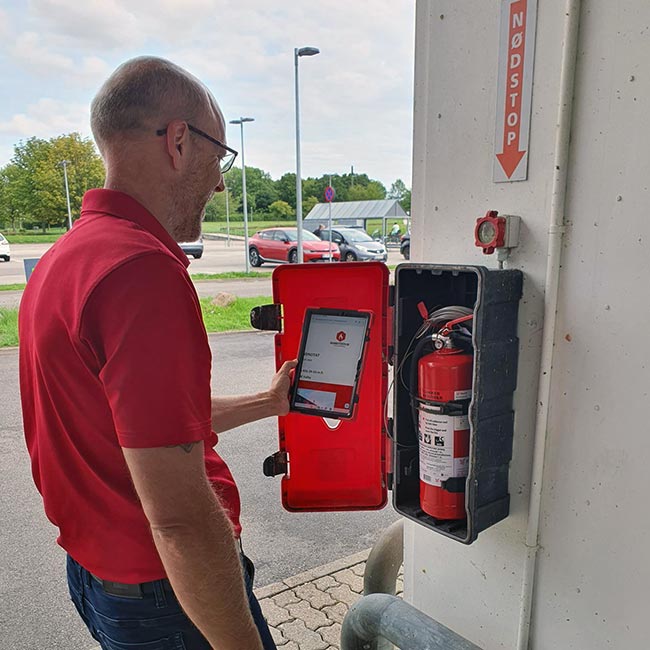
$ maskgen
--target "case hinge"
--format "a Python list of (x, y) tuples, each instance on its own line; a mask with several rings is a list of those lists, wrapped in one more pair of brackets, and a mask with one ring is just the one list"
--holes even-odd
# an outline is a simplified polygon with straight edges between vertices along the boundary
[(269, 304), (255, 307), (250, 311), (250, 321), (253, 328), (265, 331), (276, 331), (280, 332), (282, 327), (281, 304)]
[(288, 456), (286, 452), (278, 451), (264, 460), (263, 467), (263, 472), (266, 477), (273, 477), (282, 474), (286, 474), (288, 469)]

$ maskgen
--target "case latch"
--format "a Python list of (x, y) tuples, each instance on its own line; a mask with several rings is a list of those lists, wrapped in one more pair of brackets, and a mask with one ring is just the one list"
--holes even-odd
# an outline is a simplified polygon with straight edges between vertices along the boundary
[(281, 325), (282, 317), (280, 304), (269, 304), (260, 306), (253, 308), (250, 313), (250, 321), (253, 328), (265, 331), (276, 331), (280, 332), (282, 327)]
[(288, 469), (288, 457), (286, 452), (278, 451), (264, 460), (263, 467), (263, 472), (266, 477), (273, 477), (282, 474), (286, 474)]

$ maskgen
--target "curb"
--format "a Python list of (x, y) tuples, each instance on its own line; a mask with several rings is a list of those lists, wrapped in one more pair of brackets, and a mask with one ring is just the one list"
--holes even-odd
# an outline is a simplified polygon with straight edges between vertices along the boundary
[(258, 600), (272, 597), (301, 585), (318, 579), (345, 569), (360, 563), (366, 561), (371, 551), (370, 548), (353, 555), (333, 561), (329, 563), (306, 571), (279, 582), (273, 583), (255, 590), (255, 594)]

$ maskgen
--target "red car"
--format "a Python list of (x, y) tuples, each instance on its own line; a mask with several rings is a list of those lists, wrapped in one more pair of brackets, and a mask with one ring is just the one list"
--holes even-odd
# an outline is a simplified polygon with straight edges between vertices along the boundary
[[(294, 263), (298, 262), (297, 243), (297, 228), (269, 228), (258, 232), (249, 239), (249, 258), (252, 266), (259, 267), (265, 262), (282, 263)], [(330, 250), (329, 241), (323, 241), (307, 230), (303, 230), (303, 258), (305, 262), (317, 262), (328, 261), (331, 255), (334, 261), (340, 261), (340, 252), (338, 246), (333, 243)]]

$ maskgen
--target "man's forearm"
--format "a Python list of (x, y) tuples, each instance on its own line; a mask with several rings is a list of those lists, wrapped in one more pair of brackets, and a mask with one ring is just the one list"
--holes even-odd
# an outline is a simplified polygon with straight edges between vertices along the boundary
[(152, 527), (153, 538), (177, 598), (186, 613), (214, 648), (222, 650), (262, 649), (260, 637), (251, 615), (243, 580), (240, 560), (231, 525), (223, 508), (207, 483), (206, 494), (201, 496), (204, 503), (194, 504), (192, 518), (176, 525), (164, 527)]
[(211, 410), (213, 430), (218, 433), (232, 429), (238, 426), (265, 418), (274, 416), (278, 414), (278, 400), (270, 391), (251, 395), (212, 397), (212, 406)]

